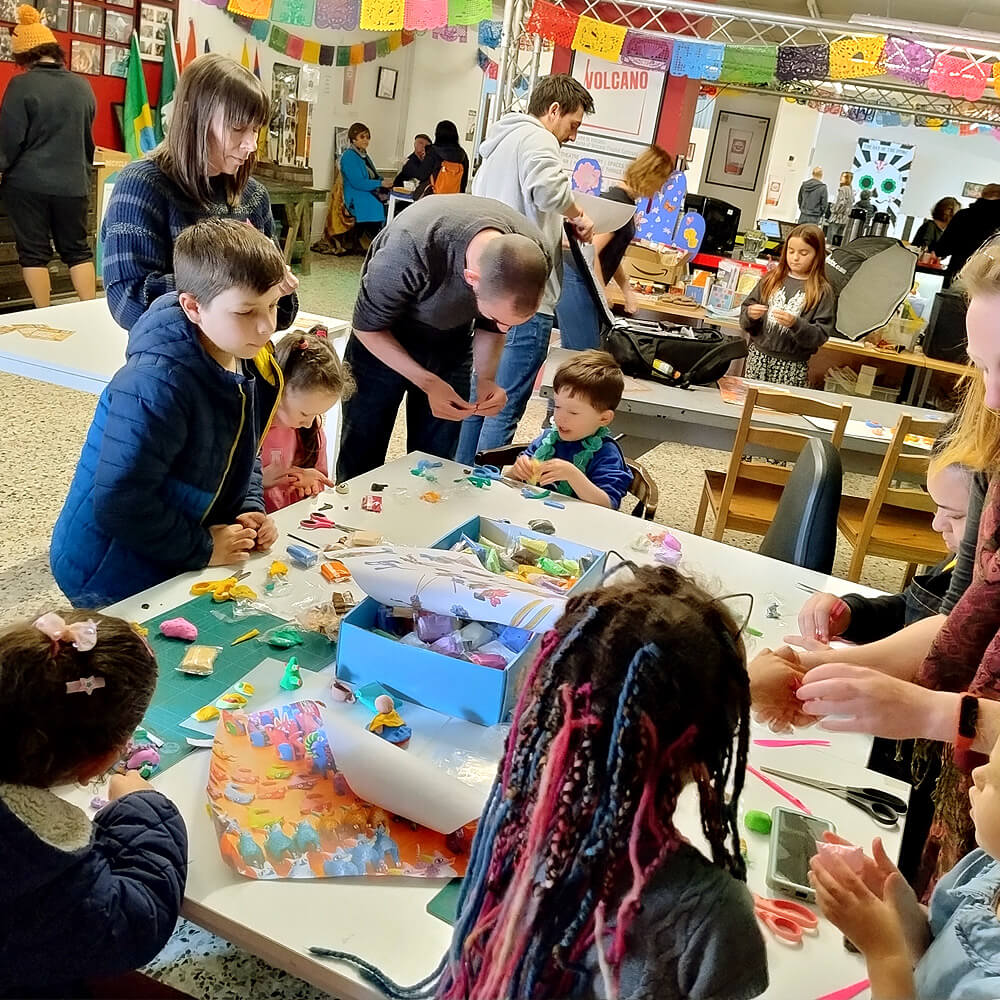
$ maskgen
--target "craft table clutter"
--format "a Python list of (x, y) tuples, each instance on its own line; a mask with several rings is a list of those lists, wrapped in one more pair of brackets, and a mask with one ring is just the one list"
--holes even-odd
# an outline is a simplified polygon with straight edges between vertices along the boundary
[[(410, 455), (333, 491), (276, 513), (281, 537), (273, 553), (252, 556), (238, 585), (253, 589), (280, 618), (338, 594), (364, 599), (355, 580), (327, 583), (317, 565), (307, 569), (292, 567), (282, 557), (290, 536), (300, 534), (299, 522), (323, 506), (325, 516), (400, 546), (429, 547), (477, 518), (515, 532), (532, 521), (547, 520), (560, 547), (621, 554), (636, 561), (671, 560), (720, 594), (750, 592), (756, 600), (745, 635), (749, 654), (791, 632), (806, 586), (843, 593), (858, 587), (687, 534), (666, 535), (644, 521), (567, 498), (561, 508), (546, 507), (499, 480), (476, 486), (468, 481), (469, 470), (447, 462), (433, 469), (442, 501), (433, 505), (419, 498), (427, 485), (411, 471), (428, 456)], [(264, 881), (236, 873), (227, 819), (213, 823), (205, 812), (210, 779), (226, 813), (225, 787), (245, 772), (208, 773), (216, 755), (198, 750), (160, 771), (153, 783), (177, 803), (189, 828), (190, 860), (184, 915), (282, 968), (345, 1000), (373, 1000), (381, 994), (349, 968), (308, 953), (311, 946), (348, 950), (379, 966), (397, 983), (413, 983), (427, 976), (449, 944), (452, 928), (426, 911), (446, 882), (442, 877), (462, 868), (467, 844), (454, 837), (437, 851), (420, 850), (418, 879), (368, 871), (369, 878), (292, 878)], [(259, 644), (266, 631), (253, 618), (230, 622), (208, 615), (226, 629), (212, 677), (182, 680), (235, 695), (251, 690), (248, 704), (220, 708), (221, 720), (182, 720), (210, 735), (226, 719), (245, 725), (248, 713), (275, 722), (274, 709), (293, 703), (324, 702), (323, 727), (331, 742), (373, 740), (405, 770), (399, 794), (410, 794), (406, 812), (420, 813), (432, 804), (452, 813), (438, 823), (458, 828), (464, 810), (478, 816), (502, 750), (505, 728), (448, 716), (394, 697), (376, 704), (380, 685), (332, 684), (333, 668), (300, 670), (301, 688), (281, 690), (289, 658), (303, 648), (275, 649)], [(806, 740), (782, 740), (755, 724), (750, 759), (758, 775), (765, 766), (829, 783), (871, 787), (905, 798), (908, 786), (864, 769), (871, 741), (863, 736), (810, 731)], [(841, 934), (823, 920), (792, 949), (765, 928), (772, 998), (818, 997), (864, 979), (863, 961), (843, 948)], [(740, 811), (768, 813), (792, 796), (854, 843), (866, 845), (878, 833), (892, 856), (898, 852), (901, 829), (878, 827), (866, 813), (826, 790), (748, 774)], [(183, 575), (107, 609), (130, 620), (153, 623), (190, 614), (191, 588), (207, 581), (216, 585), (193, 599), (211, 610), (231, 614), (237, 602), (213, 600), (219, 574), (208, 571)], [(768, 836), (744, 827), (750, 888), (762, 897), (775, 896), (765, 885), (768, 856)], [(676, 813), (681, 831), (704, 850), (695, 793), (687, 789)], [(307, 533), (313, 551), (349, 563), (357, 556), (338, 548), (338, 530)], [(269, 844), (281, 867), (291, 862), (297, 830)], [(410, 732), (408, 748), (402, 751), (367, 729), (398, 730), (400, 721)], [(378, 831), (367, 812), (351, 841), (365, 848)], [(436, 796), (415, 791), (432, 774), (454, 791)], [(357, 796), (370, 799), (380, 790), (356, 787), (354, 774), (347, 777)], [(382, 501), (379, 513), (363, 506), (377, 486)], [(253, 626), (262, 634), (234, 645)], [(69, 793), (84, 805), (89, 794), (80, 789)], [(335, 648), (327, 642), (325, 657), (332, 666)], [(382, 864), (394, 870), (395, 860), (389, 851)], [(343, 874), (357, 860), (341, 857)], [(187, 700), (180, 711), (208, 699)], [(228, 769), (249, 765), (221, 760)], [(275, 775), (284, 775), (281, 762), (274, 761)], [(161, 672), (176, 672), (161, 659)], [(268, 802), (247, 806), (266, 810)]]

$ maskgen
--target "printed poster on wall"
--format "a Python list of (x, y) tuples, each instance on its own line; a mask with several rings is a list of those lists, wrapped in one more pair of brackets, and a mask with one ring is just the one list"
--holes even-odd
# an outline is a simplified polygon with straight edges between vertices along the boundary
[(894, 226), (901, 214), (901, 203), (907, 187), (915, 149), (913, 145), (873, 138), (863, 137), (858, 139), (853, 161), (854, 183), (856, 198), (864, 190), (872, 191), (872, 199), (878, 210), (888, 213)]
[[(626, 165), (654, 141), (666, 80), (666, 73), (624, 66), (594, 57), (585, 53), (575, 52), (571, 71), (573, 76), (586, 87), (594, 98), (595, 114), (586, 115), (575, 142), (562, 146), (562, 160), (572, 178), (579, 165), (585, 167), (580, 178), (593, 177), (592, 163), (596, 161), (604, 189), (612, 182), (621, 181)], [(584, 160), (590, 160), (591, 164), (579, 164)], [(593, 190), (584, 185), (583, 190)]]
[(756, 189), (771, 120), (767, 117), (724, 111), (720, 111), (716, 119), (705, 177), (707, 183), (752, 191)]

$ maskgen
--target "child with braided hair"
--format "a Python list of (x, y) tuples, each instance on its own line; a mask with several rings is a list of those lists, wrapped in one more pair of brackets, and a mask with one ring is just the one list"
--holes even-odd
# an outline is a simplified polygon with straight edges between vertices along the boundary
[[(342, 953), (316, 949), (315, 954), (349, 960), (391, 997), (478, 1000), (544, 998), (643, 1000), (751, 998), (765, 991), (768, 982), (764, 944), (746, 885), (736, 820), (748, 749), (749, 688), (742, 645), (736, 625), (721, 605), (673, 568), (646, 566), (627, 579), (571, 598), (561, 619), (545, 639), (515, 707), (504, 755), (473, 844), (451, 947), (438, 970), (416, 987), (399, 988), (374, 967)], [(688, 843), (673, 823), (681, 790), (691, 781), (697, 786), (702, 824), (711, 860)]]
[(557, 370), (553, 383), (554, 410), (552, 427), (539, 435), (517, 459), (509, 471), (513, 478), (551, 488), (562, 494), (617, 510), (633, 479), (619, 446), (610, 438), (608, 429), (624, 390), (624, 374), (612, 356), (604, 351), (586, 350), (577, 353)]
[(327, 486), (334, 486), (327, 469), (326, 439), (322, 425), (322, 416), (353, 391), (353, 379), (331, 344), (325, 327), (315, 326), (307, 334), (299, 331), (286, 334), (275, 347), (275, 359), (283, 374), (284, 388), (272, 423), (262, 442), (261, 453), (265, 508), (268, 514), (309, 496), (317, 495)]

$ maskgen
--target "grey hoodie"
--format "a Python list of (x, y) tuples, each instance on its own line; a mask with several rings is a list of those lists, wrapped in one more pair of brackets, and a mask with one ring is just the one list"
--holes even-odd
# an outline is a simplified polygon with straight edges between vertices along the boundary
[(800, 210), (799, 223), (817, 223), (825, 217), (828, 206), (828, 191), (825, 183), (815, 178), (810, 178), (803, 183), (798, 194), (798, 205)]
[[(524, 215), (541, 229), (552, 261), (561, 262), (563, 214), (574, 202), (570, 181), (561, 160), (559, 141), (533, 116), (521, 113), (507, 113), (493, 125), (480, 148), (482, 162), (473, 180), (471, 194), (496, 199)], [(557, 263), (550, 273), (538, 312), (553, 316), (561, 285), (561, 266)]]

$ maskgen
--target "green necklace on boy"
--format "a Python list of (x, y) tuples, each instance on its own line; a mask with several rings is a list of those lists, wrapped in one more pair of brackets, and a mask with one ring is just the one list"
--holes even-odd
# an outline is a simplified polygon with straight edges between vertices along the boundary
[[(582, 439), (579, 443), (581, 447), (572, 460), (572, 464), (586, 475), (587, 469), (591, 461), (602, 446), (605, 438), (609, 436), (610, 432), (607, 427), (601, 427), (594, 434)], [(555, 456), (555, 444), (560, 440), (557, 428), (552, 427), (545, 436), (532, 457), (541, 462), (547, 461)], [(570, 485), (565, 481), (560, 481), (550, 485), (560, 494), (569, 496), (574, 495)]]

